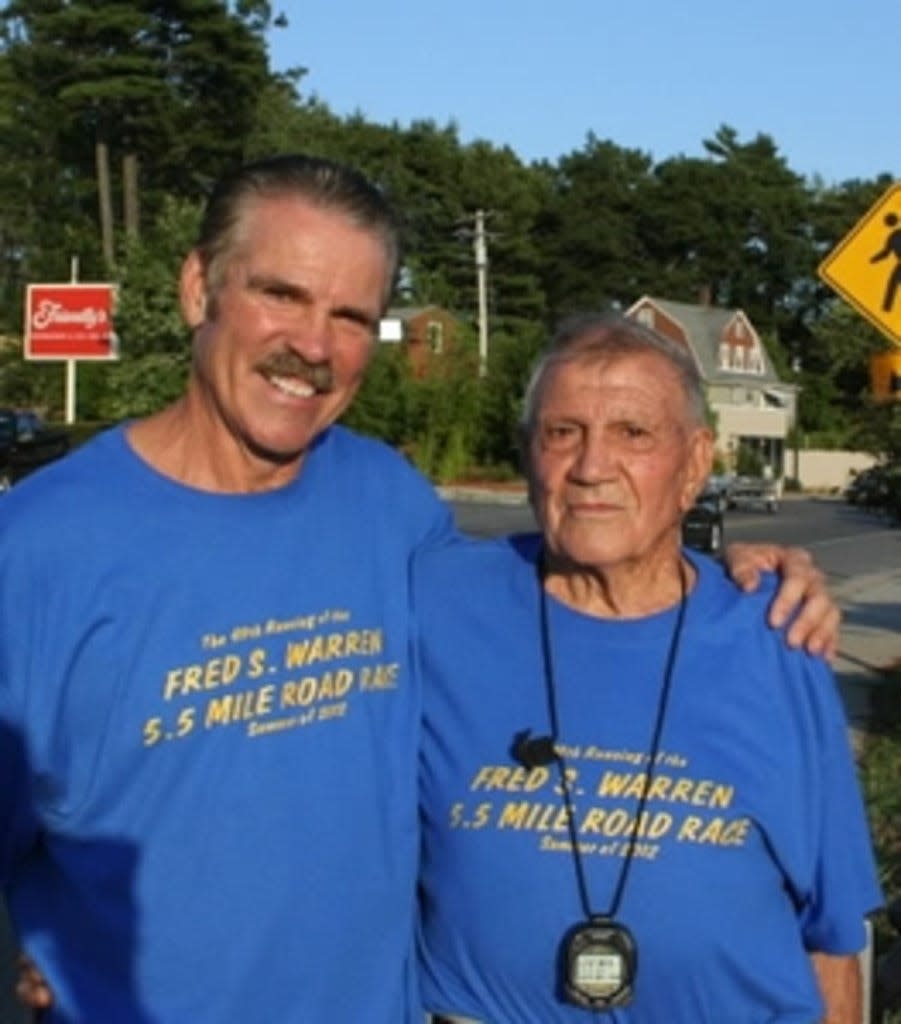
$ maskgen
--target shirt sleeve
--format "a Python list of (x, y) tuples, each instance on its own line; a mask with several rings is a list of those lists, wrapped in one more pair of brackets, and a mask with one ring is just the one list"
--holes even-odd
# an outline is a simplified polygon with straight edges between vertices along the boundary
[(838, 955), (854, 954), (866, 945), (865, 917), (883, 904), (868, 823), (848, 733), (848, 727), (835, 681), (828, 667), (818, 660), (811, 660), (813, 709), (818, 740), (820, 809), (812, 820), (817, 824), (811, 889), (800, 913), (804, 941), (809, 950)]

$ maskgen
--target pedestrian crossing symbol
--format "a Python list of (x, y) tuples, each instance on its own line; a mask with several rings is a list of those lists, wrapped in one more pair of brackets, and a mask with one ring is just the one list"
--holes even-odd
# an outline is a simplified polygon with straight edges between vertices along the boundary
[(901, 346), (901, 182), (897, 182), (885, 192), (818, 267), (819, 277), (895, 343)]

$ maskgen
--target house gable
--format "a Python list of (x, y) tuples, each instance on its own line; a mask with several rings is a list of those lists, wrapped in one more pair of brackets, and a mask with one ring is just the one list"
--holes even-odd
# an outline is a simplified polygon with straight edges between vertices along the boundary
[(644, 325), (673, 340), (688, 346), (684, 328), (672, 317), (666, 314), (652, 299), (644, 297), (629, 310), (628, 315)]
[(743, 310), (729, 310), (707, 305), (692, 305), (644, 295), (626, 311), (626, 315), (687, 346), (693, 353), (703, 379), (709, 385), (724, 383), (770, 385), (779, 383), (779, 378), (753, 325)]
[(626, 315), (683, 347), (698, 361), (696, 353), (692, 345), (690, 335), (681, 321), (674, 315), (663, 308), (658, 301), (650, 297), (646, 296), (639, 300), (627, 311)]
[(761, 376), (766, 372), (767, 365), (762, 343), (744, 312), (737, 309), (728, 320), (722, 333), (718, 354), (718, 368), (722, 371)]

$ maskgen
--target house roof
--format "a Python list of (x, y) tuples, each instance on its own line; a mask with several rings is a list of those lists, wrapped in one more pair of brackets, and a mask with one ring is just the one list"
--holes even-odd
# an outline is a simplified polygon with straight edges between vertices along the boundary
[[(630, 308), (630, 312), (643, 302), (651, 303), (681, 326), (690, 342), (703, 377), (706, 381), (727, 384), (769, 386), (782, 383), (775, 368), (751, 321), (742, 310), (678, 302), (645, 295)], [(728, 324), (738, 316), (742, 317), (759, 347), (764, 367), (762, 375), (721, 369), (719, 351), (722, 338)]]

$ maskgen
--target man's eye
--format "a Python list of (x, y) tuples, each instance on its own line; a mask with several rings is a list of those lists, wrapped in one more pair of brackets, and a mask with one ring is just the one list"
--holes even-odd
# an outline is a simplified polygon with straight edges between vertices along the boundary
[(633, 451), (644, 451), (649, 450), (655, 445), (657, 437), (656, 433), (653, 429), (639, 423), (625, 421), (616, 425), (610, 436)]
[(549, 424), (544, 426), (542, 434), (544, 444), (550, 448), (560, 448), (572, 445), (577, 442), (580, 435), (580, 429), (574, 424)]
[(376, 325), (372, 319), (363, 312), (352, 310), (342, 310), (335, 313), (335, 318), (343, 324), (352, 328), (359, 329), (367, 333), (374, 333)]

